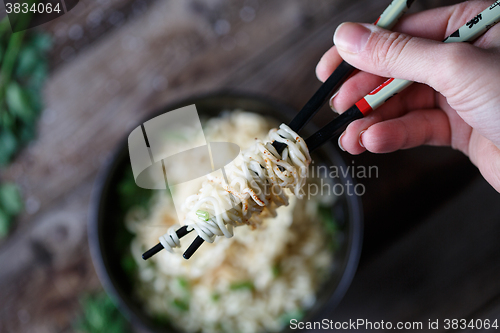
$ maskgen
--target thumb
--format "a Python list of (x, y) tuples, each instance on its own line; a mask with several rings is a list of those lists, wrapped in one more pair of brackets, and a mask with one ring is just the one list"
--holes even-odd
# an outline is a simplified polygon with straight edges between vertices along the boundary
[(457, 77), (465, 86), (467, 79), (463, 73), (465, 68), (470, 67), (470, 58), (474, 59), (480, 51), (472, 45), (464, 43), (445, 43), (411, 36), (396, 32), (388, 31), (371, 24), (343, 23), (337, 29), (334, 36), (334, 42), (341, 57), (356, 68), (373, 74), (385, 77), (392, 77), (414, 81), (427, 84), (444, 95), (451, 95), (461, 88), (457, 83)]

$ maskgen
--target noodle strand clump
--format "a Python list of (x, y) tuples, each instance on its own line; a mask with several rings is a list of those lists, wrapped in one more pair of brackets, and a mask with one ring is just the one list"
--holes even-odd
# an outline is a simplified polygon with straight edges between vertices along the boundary
[[(275, 217), (277, 208), (284, 205), (288, 205), (288, 192), (295, 194), (300, 200), (303, 196), (302, 190), (308, 175), (308, 166), (312, 162), (307, 146), (302, 138), (285, 124), (281, 124), (279, 129), (271, 129), (265, 142), (258, 140), (251, 146), (243, 151), (228, 165), (222, 169), (222, 176), (208, 175), (197, 194), (187, 197), (183, 206), (186, 216), (183, 224), (195, 229), (199, 236), (209, 243), (213, 242), (217, 236), (224, 236), (230, 239), (234, 234), (232, 228), (243, 225), (248, 225), (254, 228), (262, 223), (263, 218), (271, 216)], [(160, 237), (160, 241), (164, 248), (171, 252), (173, 248), (180, 247), (180, 241), (175, 232), (176, 226), (172, 226), (166, 234)], [(287, 145), (280, 155), (271, 143), (275, 141)]]
[[(121, 258), (131, 257), (137, 266), (133, 274), (132, 294), (148, 317), (168, 321), (178, 332), (229, 333), (248, 333), (277, 332), (289, 326), (289, 318), (301, 319), (317, 302), (318, 293), (326, 283), (330, 284), (339, 271), (332, 245), (341, 246), (342, 235), (327, 226), (335, 226), (330, 209), (337, 198), (332, 191), (307, 192), (312, 184), (319, 186), (321, 182), (333, 183), (310, 170), (306, 182), (297, 194), (308, 199), (299, 200), (292, 192), (299, 188), (306, 174), (301, 174), (300, 164), (293, 162), (292, 154), (306, 167), (308, 158), (307, 150), (294, 134), (282, 129), (274, 130), (269, 139), (269, 130), (280, 125), (259, 114), (235, 110), (205, 120), (203, 128), (207, 142), (230, 142), (241, 147), (241, 157), (224, 167), (225, 177), (220, 169), (210, 174), (212, 182), (204, 176), (169, 188), (169, 191), (154, 191), (147, 206), (137, 205), (128, 207), (124, 222), (128, 231), (134, 235), (129, 252)], [(181, 255), (157, 255), (146, 261), (140, 257), (161, 235), (165, 242), (170, 241), (175, 252), (183, 252), (197, 235), (194, 231), (183, 240), (180, 249), (175, 248), (178, 240), (175, 234), (176, 227), (172, 228), (169, 236), (168, 229), (178, 221), (184, 222), (187, 214), (181, 208), (188, 197), (197, 194), (185, 209), (191, 213), (190, 221), (199, 222), (202, 229), (209, 220), (218, 225), (212, 201), (205, 201), (198, 207), (193, 206), (207, 195), (221, 203), (220, 207), (235, 222), (238, 216), (242, 221), (231, 226), (224, 224), (227, 230), (248, 220), (249, 227), (239, 227), (232, 238), (215, 237), (214, 243), (199, 248), (194, 256), (185, 261)], [(265, 203), (273, 203), (270, 197), (258, 192), (259, 184), (270, 187), (274, 184), (290, 187), (282, 190), (288, 195), (288, 205), (277, 208), (273, 217), (270, 211), (259, 204), (261, 199)], [(201, 156), (185, 155), (176, 165), (180, 172), (190, 173), (200, 165), (209, 163), (207, 154)], [(173, 145), (182, 151), (192, 148), (193, 136), (180, 130), (164, 142), (166, 149)], [(265, 143), (275, 139), (284, 142), (290, 140), (287, 151), (280, 156), (268, 156), (275, 151)], [(225, 183), (230, 187), (238, 209), (233, 212), (230, 193), (224, 188)], [(227, 155), (215, 157), (225, 161)], [(216, 226), (214, 229), (223, 235), (223, 231)], [(256, 142), (255, 138), (262, 139), (263, 143)], [(244, 216), (245, 201), (248, 205)], [(235, 155), (229, 152), (227, 159)]]

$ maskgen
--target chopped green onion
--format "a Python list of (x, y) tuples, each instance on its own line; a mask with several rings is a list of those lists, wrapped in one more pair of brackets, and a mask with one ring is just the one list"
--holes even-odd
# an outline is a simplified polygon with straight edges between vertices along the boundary
[(189, 289), (189, 282), (186, 278), (182, 277), (179, 277), (178, 280), (178, 282), (180, 286), (183, 290), (188, 291)]
[(201, 210), (197, 210), (196, 213), (197, 216), (201, 219), (205, 221), (208, 221), (209, 219), (209, 213), (205, 211)]
[(222, 323), (221, 322), (217, 322), (215, 326), (215, 330), (220, 332), (224, 332), (228, 330), (225, 330)]
[(289, 325), (291, 320), (294, 319), (295, 319), (298, 321), (302, 319), (304, 317), (305, 313), (300, 309), (295, 309), (295, 310), (288, 312), (284, 313), (279, 319), (282, 323), (284, 326)]
[(131, 254), (127, 254), (121, 258), (121, 266), (125, 272), (129, 275), (133, 275), (137, 269), (139, 267), (138, 266)]
[(281, 273), (281, 268), (279, 263), (277, 263), (273, 265), (271, 269), (272, 269), (272, 273), (274, 278), (277, 278)]
[(172, 304), (173, 304), (174, 308), (175, 307), (179, 310), (185, 312), (189, 310), (189, 305), (188, 301), (179, 299), (175, 299)]
[(239, 282), (236, 282), (231, 284), (230, 287), (231, 290), (245, 290), (243, 289), (253, 290), (254, 288), (254, 286), (252, 282), (250, 281), (243, 281)]
[(215, 292), (213, 292), (211, 297), (213, 302), (218, 302), (221, 296), (219, 293)]
[(337, 225), (332, 213), (331, 208), (327, 206), (321, 205), (319, 205), (318, 210), (319, 215), (321, 219), (324, 223), (328, 233), (333, 235), (337, 233)]
[[(318, 214), (320, 219), (323, 223), (327, 236), (336, 239), (338, 232), (338, 226), (336, 222), (332, 212), (331, 207), (323, 205), (318, 205)], [(328, 243), (330, 250), (335, 251), (338, 249), (338, 245), (336, 241), (332, 241)]]
[(154, 314), (152, 318), (154, 323), (159, 326), (164, 326), (171, 325), (171, 321), (169, 317), (165, 314)]

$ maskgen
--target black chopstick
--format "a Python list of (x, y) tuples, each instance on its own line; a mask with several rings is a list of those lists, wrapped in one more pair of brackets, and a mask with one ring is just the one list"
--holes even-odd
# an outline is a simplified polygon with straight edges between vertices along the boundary
[(293, 131), (298, 133), (317, 113), (321, 108), (332, 96), (334, 92), (338, 90), (348, 77), (354, 72), (355, 68), (343, 60), (341, 63), (329, 77), (320, 87), (299, 112), (292, 120), (289, 125), (289, 126)]
[(198, 248), (203, 244), (204, 240), (204, 239), (199, 236), (198, 235), (188, 248), (183, 254), (183, 257), (186, 259), (190, 259), (191, 257)]
[[(344, 61), (342, 62), (316, 92), (304, 106), (301, 110), (292, 120), (288, 126), (295, 132), (299, 132), (317, 113), (321, 108), (331, 97), (336, 90), (340, 88), (344, 81), (354, 72), (355, 68)], [(193, 242), (184, 253), (183, 257), (188, 260), (203, 243), (205, 241), (198, 235)], [(280, 155), (287, 144), (275, 141), (272, 144)]]
[[(143, 253), (142, 257), (145, 261), (151, 257), (159, 252), (164, 249), (163, 244), (159, 243), (155, 245), (155, 246)], [(189, 233), (195, 229), (188, 230), (190, 231), (187, 230), (188, 226), (183, 226), (176, 230), (177, 237), (181, 238), (188, 234)]]
[[(292, 120), (289, 124), (289, 127), (295, 132), (299, 132), (317, 113), (321, 108), (332, 96), (335, 91), (338, 90), (345, 80), (354, 72), (355, 68), (344, 61), (342, 62), (309, 100), (300, 111)], [(275, 141), (272, 144), (280, 155), (287, 144)]]
[[(343, 61), (330, 76), (321, 86), (290, 123), (289, 126), (294, 132), (299, 132), (314, 116), (331, 97), (336, 90), (339, 89), (343, 82), (354, 72), (355, 68)], [(336, 135), (340, 134), (347, 126), (351, 122), (364, 116), (363, 111), (355, 106), (342, 114), (306, 140), (309, 151), (312, 151)], [(375, 24), (389, 30), (409, 8), (414, 0), (393, 0), (389, 6), (376, 21)], [(204, 240), (198, 235), (183, 255), (184, 259), (189, 259), (199, 247), (203, 244)], [(274, 141), (272, 144), (280, 155), (284, 149), (286, 144)], [(143, 256), (152, 251), (150, 257), (162, 249), (155, 251), (159, 244), (146, 252)]]
[(355, 104), (354, 106), (344, 112), (337, 117), (318, 131), (305, 140), (307, 146), (310, 152), (314, 150), (333, 138), (340, 135), (346, 128), (349, 124), (355, 120), (363, 118), (364, 116), (363, 114)]

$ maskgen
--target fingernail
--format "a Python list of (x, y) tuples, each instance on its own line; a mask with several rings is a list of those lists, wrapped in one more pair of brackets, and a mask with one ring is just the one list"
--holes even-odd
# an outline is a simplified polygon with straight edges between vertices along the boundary
[(339, 148), (343, 151), (345, 151), (345, 150), (342, 145), (341, 142), (342, 137), (346, 134), (345, 133), (344, 131), (339, 137), (338, 140), (338, 144)]
[(347, 22), (340, 25), (336, 30), (334, 36), (334, 44), (339, 48), (351, 53), (358, 53), (362, 51), (365, 47), (371, 34), (371, 30), (360, 24)]
[(364, 130), (362, 131), (361, 131), (359, 135), (358, 142), (361, 147), (365, 148), (365, 147), (362, 141), (362, 134), (366, 131)]
[(318, 74), (319, 72), (320, 65), (321, 66), (323, 66), (321, 58), (320, 60), (316, 66), (315, 72), (316, 74), (316, 76), (320, 82), (324, 82), (325, 81), (321, 79)]
[(333, 101), (336, 96), (338, 95), (340, 88), (333, 94), (334, 95), (330, 98), (329, 103), (329, 105), (332, 110), (337, 113), (339, 112), (334, 108), (334, 106)]

